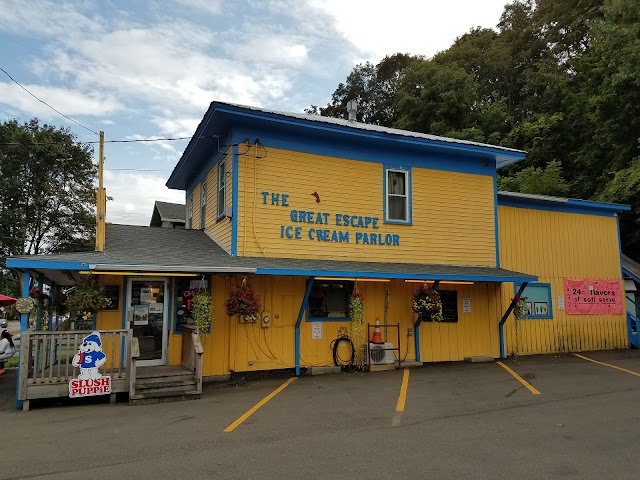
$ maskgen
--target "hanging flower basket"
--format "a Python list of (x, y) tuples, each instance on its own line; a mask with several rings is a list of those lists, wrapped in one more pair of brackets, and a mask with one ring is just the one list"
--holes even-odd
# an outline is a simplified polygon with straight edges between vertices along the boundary
[(211, 322), (211, 311), (212, 299), (208, 292), (202, 290), (192, 297), (192, 308), (191, 313), (194, 321), (194, 325), (198, 328), (199, 333), (202, 341), (204, 338), (204, 334), (210, 332)]
[(412, 310), (420, 316), (423, 321), (433, 321), (438, 322), (443, 320), (442, 311), (442, 304), (440, 296), (436, 290), (430, 289), (425, 285), (415, 292), (412, 303)]
[(95, 277), (89, 276), (76, 285), (73, 291), (69, 295), (66, 301), (66, 306), (70, 309), (76, 312), (96, 312), (111, 305), (111, 299), (105, 295), (105, 291), (104, 286), (100, 285)]
[(515, 320), (520, 320), (524, 318), (529, 314), (527, 302), (527, 297), (516, 296), (515, 299), (516, 299), (513, 310), (513, 313)]
[(234, 288), (229, 297), (225, 302), (226, 309), (228, 316), (238, 316), (241, 321), (248, 322), (254, 322), (258, 320), (261, 307), (259, 297), (252, 287), (243, 282), (243, 284)]

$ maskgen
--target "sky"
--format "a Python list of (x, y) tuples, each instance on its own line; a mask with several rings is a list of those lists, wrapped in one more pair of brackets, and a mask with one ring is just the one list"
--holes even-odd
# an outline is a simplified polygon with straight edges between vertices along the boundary
[[(473, 27), (495, 28), (507, 0), (278, 0), (0, 0), (0, 66), (35, 96), (93, 131), (104, 130), (106, 140), (122, 140), (191, 137), (212, 100), (300, 113), (310, 105), (326, 105), (335, 89), (359, 62), (377, 63), (385, 56), (400, 52), (429, 57), (445, 49)], [(108, 197), (107, 222), (148, 225), (155, 200), (184, 203), (185, 192), (168, 189), (165, 184), (189, 140), (106, 144), (104, 183)], [(36, 100), (0, 71), (0, 123), (14, 118), (23, 123), (36, 116), (44, 123), (71, 128), (79, 141), (98, 141), (94, 133), (66, 119)]]

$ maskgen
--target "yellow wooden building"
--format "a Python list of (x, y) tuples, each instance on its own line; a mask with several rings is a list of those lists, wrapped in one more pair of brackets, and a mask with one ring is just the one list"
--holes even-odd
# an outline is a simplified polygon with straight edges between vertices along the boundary
[[(190, 297), (204, 288), (212, 295), (211, 329), (202, 334), (202, 376), (215, 378), (236, 372), (332, 366), (336, 361), (335, 341), (345, 335), (353, 337), (357, 358), (372, 332), (356, 332), (348, 317), (348, 302), (355, 290), (364, 296), (364, 324), (380, 324), (385, 349), (380, 357), (366, 359), (368, 363), (457, 361), (470, 358), (628, 347), (617, 216), (626, 206), (497, 191), (497, 169), (526, 158), (523, 151), (317, 116), (286, 113), (215, 102), (209, 108), (166, 185), (186, 192), (186, 230), (106, 224), (105, 251), (7, 259), (10, 267), (24, 270), (25, 277), (65, 286), (91, 272), (114, 291), (113, 309), (96, 313), (95, 330), (131, 329), (138, 341), (141, 366), (179, 365), (185, 357), (185, 330), (192, 322)], [(251, 320), (228, 315), (225, 303), (233, 291), (244, 284), (258, 294), (262, 310)], [(426, 286), (441, 294), (443, 321), (425, 321), (412, 310), (413, 293)], [(514, 307), (521, 309), (517, 322), (512, 313)]]

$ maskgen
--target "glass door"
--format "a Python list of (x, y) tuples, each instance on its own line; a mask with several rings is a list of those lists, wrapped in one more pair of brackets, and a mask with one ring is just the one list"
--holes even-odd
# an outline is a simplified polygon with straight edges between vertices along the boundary
[(128, 284), (127, 307), (127, 319), (134, 336), (138, 339), (140, 350), (140, 356), (137, 362), (141, 366), (165, 365), (166, 360), (168, 321), (168, 312), (167, 303), (168, 299), (167, 280), (159, 278), (130, 278)]

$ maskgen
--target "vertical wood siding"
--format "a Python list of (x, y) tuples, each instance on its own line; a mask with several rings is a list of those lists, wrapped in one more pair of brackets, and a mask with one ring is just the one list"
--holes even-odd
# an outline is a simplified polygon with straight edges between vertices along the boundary
[[(247, 280), (260, 296), (263, 312), (271, 315), (271, 327), (264, 328), (258, 323), (245, 323), (227, 315), (224, 304), (233, 287), (241, 283), (242, 276), (213, 276), (213, 290), (212, 333), (205, 336), (203, 366), (204, 375), (222, 375), (234, 372), (295, 368), (294, 343), (296, 321), (305, 290), (306, 277), (247, 276)], [(499, 356), (497, 322), (499, 312), (499, 287), (492, 284), (442, 286), (442, 289), (457, 289), (458, 295), (459, 323), (423, 323), (421, 327), (421, 353), (423, 361), (433, 362), (461, 360), (473, 355)], [(416, 360), (414, 336), (408, 336), (408, 329), (413, 328), (416, 316), (411, 309), (412, 294), (421, 285), (397, 281), (387, 282), (359, 282), (358, 287), (365, 297), (365, 321), (373, 325), (377, 319), (384, 324), (385, 289), (389, 289), (388, 324), (400, 324), (400, 341), (402, 360)], [(322, 340), (312, 340), (312, 324), (303, 320), (301, 326), (301, 367), (334, 365), (331, 342), (337, 338), (340, 327), (348, 327), (348, 322), (322, 322)], [(462, 303), (464, 296), (471, 299), (471, 313), (462, 313)], [(388, 340), (397, 346), (397, 329), (388, 328)]]
[[(491, 176), (415, 168), (411, 170), (413, 225), (384, 224), (383, 207), (383, 165), (276, 149), (267, 147), (266, 152), (247, 147), (239, 158), (239, 206), (238, 256), (288, 257), (345, 260), (482, 265), (495, 265), (495, 241), (493, 180)], [(334, 224), (337, 213), (377, 217), (380, 229), (343, 227)], [(355, 232), (400, 234), (400, 246), (355, 244)], [(309, 228), (350, 231), (350, 243), (339, 243), (310, 240), (308, 234)], [(290, 216), (292, 210), (329, 212), (329, 225), (293, 222)], [(289, 207), (271, 205), (271, 198), (264, 204), (262, 192), (288, 194)], [(282, 238), (280, 228), (284, 226), (302, 227), (302, 239)], [(320, 203), (311, 195), (315, 192), (319, 193)]]
[[(529, 354), (621, 348), (627, 348), (626, 315), (567, 315), (564, 310), (558, 310), (558, 296), (564, 296), (564, 279), (621, 279), (621, 269), (616, 218), (499, 206), (499, 225), (502, 268), (538, 275), (540, 282), (551, 284), (553, 309), (553, 319), (540, 319), (520, 320), (516, 329), (512, 315), (505, 325), (505, 343), (507, 354)], [(504, 284), (501, 289), (503, 313), (514, 296), (513, 284)]]

